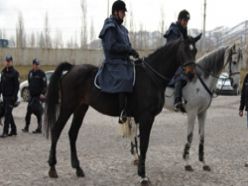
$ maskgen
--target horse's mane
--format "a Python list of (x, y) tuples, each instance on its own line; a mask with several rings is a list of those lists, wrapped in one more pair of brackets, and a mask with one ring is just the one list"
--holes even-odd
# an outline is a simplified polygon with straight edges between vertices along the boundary
[(157, 60), (158, 55), (160, 57), (158, 58), (165, 59), (166, 59), (169, 54), (170, 54), (171, 56), (170, 51), (173, 49), (179, 44), (180, 40), (181, 39), (177, 39), (177, 40), (170, 42), (159, 48), (155, 51), (146, 57), (146, 60), (149, 62)]
[(204, 76), (208, 76), (210, 72), (211, 73), (215, 75), (219, 74), (224, 65), (225, 52), (227, 48), (228, 47), (221, 47), (217, 49), (206, 54), (202, 57), (197, 60), (197, 64), (203, 69), (204, 69)]

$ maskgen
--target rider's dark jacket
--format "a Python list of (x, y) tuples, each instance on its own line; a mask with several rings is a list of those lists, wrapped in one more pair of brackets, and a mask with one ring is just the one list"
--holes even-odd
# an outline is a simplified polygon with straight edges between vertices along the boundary
[(247, 110), (248, 112), (248, 74), (247, 74), (244, 79), (241, 93), (240, 105), (239, 110), (243, 111), (245, 107), (246, 112)]
[(165, 39), (166, 37), (167, 43), (174, 40), (179, 39), (181, 37), (185, 39), (186, 39), (188, 35), (187, 32), (187, 28), (183, 28), (180, 24), (179, 22), (175, 22), (177, 23), (172, 23), (169, 28), (164, 35)]
[(102, 40), (102, 43), (105, 59), (101, 67), (98, 72), (98, 81), (102, 91), (110, 93), (127, 92), (132, 92), (133, 86), (134, 75), (133, 70), (133, 66), (130, 61), (129, 57), (132, 49), (129, 39), (128, 34), (128, 30), (112, 16), (111, 16), (105, 20), (103, 27), (98, 37)]

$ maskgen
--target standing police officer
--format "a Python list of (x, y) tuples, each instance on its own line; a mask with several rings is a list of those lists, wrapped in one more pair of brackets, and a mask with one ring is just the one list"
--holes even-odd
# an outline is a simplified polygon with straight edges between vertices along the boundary
[(105, 20), (103, 27), (98, 37), (102, 40), (102, 42), (105, 58), (103, 65), (99, 72), (99, 84), (102, 91), (110, 93), (118, 93), (119, 97), (119, 112), (120, 114), (119, 123), (124, 123), (127, 118), (126, 108), (127, 100), (127, 94), (133, 91), (133, 79), (134, 81), (133, 66), (129, 58), (130, 55), (138, 59), (139, 54), (133, 49), (129, 40), (128, 34), (128, 30), (122, 25), (125, 14), (127, 10), (124, 1), (118, 0), (113, 3), (112, 8), (112, 15)]
[(32, 69), (29, 73), (28, 75), (28, 79), (29, 87), (28, 87), (30, 94), (30, 98), (28, 103), (26, 116), (25, 119), (26, 124), (24, 128), (21, 130), (24, 132), (28, 132), (32, 113), (37, 117), (38, 126), (37, 129), (32, 133), (41, 133), (42, 122), (42, 118), (43, 110), (40, 99), (41, 94), (45, 94), (46, 89), (47, 85), (47, 81), (45, 73), (40, 69), (39, 68), (39, 61), (38, 59), (34, 59), (32, 63), (33, 64)]
[[(13, 59), (11, 55), (7, 55), (5, 59), (4, 66), (5, 66), (1, 73), (0, 89), (0, 93), (1, 93), (3, 97), (4, 113), (4, 119), (5, 117), (4, 124), (3, 132), (1, 136), (1, 137), (5, 137), (15, 135), (17, 135), (17, 131), (14, 119), (12, 113), (12, 111), (17, 100), (17, 96), (19, 88), (19, 75), (18, 71), (15, 70), (13, 66)], [(9, 134), (9, 125), (11, 129)]]

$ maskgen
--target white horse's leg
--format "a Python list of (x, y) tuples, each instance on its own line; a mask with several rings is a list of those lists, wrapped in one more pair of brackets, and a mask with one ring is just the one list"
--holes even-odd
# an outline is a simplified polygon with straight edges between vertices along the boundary
[(211, 169), (207, 164), (206, 166), (204, 155), (204, 148), (205, 132), (205, 122), (207, 111), (205, 111), (203, 112), (198, 114), (199, 131), (200, 140), (199, 147), (199, 161), (203, 163), (203, 170), (207, 171), (211, 171)]
[(187, 144), (186, 142), (183, 154), (183, 159), (186, 161), (185, 168), (186, 171), (193, 171), (193, 169), (191, 165), (189, 163), (189, 152), (193, 138), (193, 134), (194, 126), (196, 115), (196, 114), (192, 112), (187, 114), (188, 123), (187, 136)]

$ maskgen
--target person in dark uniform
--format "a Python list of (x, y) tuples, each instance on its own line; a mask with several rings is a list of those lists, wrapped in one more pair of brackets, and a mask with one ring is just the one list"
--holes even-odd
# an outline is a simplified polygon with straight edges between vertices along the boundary
[[(186, 39), (188, 36), (187, 31), (187, 27), (190, 16), (189, 12), (187, 10), (183, 10), (178, 14), (178, 18), (176, 22), (177, 23), (172, 23), (169, 28), (166, 32), (164, 36), (166, 38), (167, 42), (167, 44), (171, 42), (180, 38)], [(176, 72), (174, 78), (173, 76), (172, 83), (170, 84), (174, 84), (175, 90), (175, 99), (174, 106), (176, 111), (180, 110), (183, 111), (184, 111), (182, 100), (182, 90), (183, 86), (185, 86), (188, 80), (188, 79), (192, 79), (193, 74), (191, 73), (187, 74), (185, 71), (189, 72), (182, 67), (179, 67)], [(191, 77), (186, 77), (189, 75)], [(189, 68), (191, 67), (187, 67), (185, 68)]]
[(32, 132), (35, 133), (41, 133), (42, 123), (42, 118), (43, 110), (40, 98), (41, 96), (41, 94), (45, 94), (46, 89), (47, 85), (47, 81), (45, 73), (39, 68), (39, 64), (40, 64), (38, 59), (34, 59), (32, 63), (33, 66), (31, 71), (29, 72), (28, 77), (28, 81), (29, 85), (28, 87), (30, 94), (30, 98), (28, 102), (27, 111), (25, 119), (26, 124), (24, 128), (21, 130), (24, 132), (29, 132), (29, 127), (31, 118), (31, 114), (34, 114), (37, 118), (38, 125), (37, 129)]
[(241, 92), (240, 103), (239, 112), (239, 116), (242, 117), (243, 115), (243, 109), (244, 111), (244, 108), (247, 113), (247, 127), (248, 129), (248, 112), (247, 112), (248, 110), (248, 75), (247, 73), (244, 79), (242, 88)]
[[(17, 135), (17, 131), (15, 122), (12, 113), (14, 106), (17, 101), (17, 96), (19, 89), (19, 74), (17, 70), (13, 67), (13, 58), (10, 54), (5, 57), (4, 68), (1, 73), (0, 89), (0, 93), (1, 93), (3, 97), (4, 117), (4, 123), (3, 132), (1, 136), (1, 137), (5, 137), (15, 135)], [(11, 128), (10, 133), (9, 131), (9, 127)]]
[(127, 94), (133, 91), (133, 79), (134, 81), (133, 66), (129, 57), (132, 56), (135, 58), (139, 58), (139, 55), (136, 50), (133, 49), (130, 43), (128, 35), (128, 31), (122, 24), (125, 16), (125, 12), (127, 11), (125, 3), (120, 0), (118, 0), (113, 3), (112, 8), (112, 15), (105, 20), (103, 27), (98, 37), (102, 40), (103, 52), (104, 50), (105, 59), (102, 66), (99, 70), (98, 75), (99, 73), (98, 79), (100, 87), (103, 92), (112, 93), (118, 93), (119, 97), (119, 111), (120, 115), (119, 119), (119, 123), (124, 123), (127, 118), (126, 106), (127, 102)]

